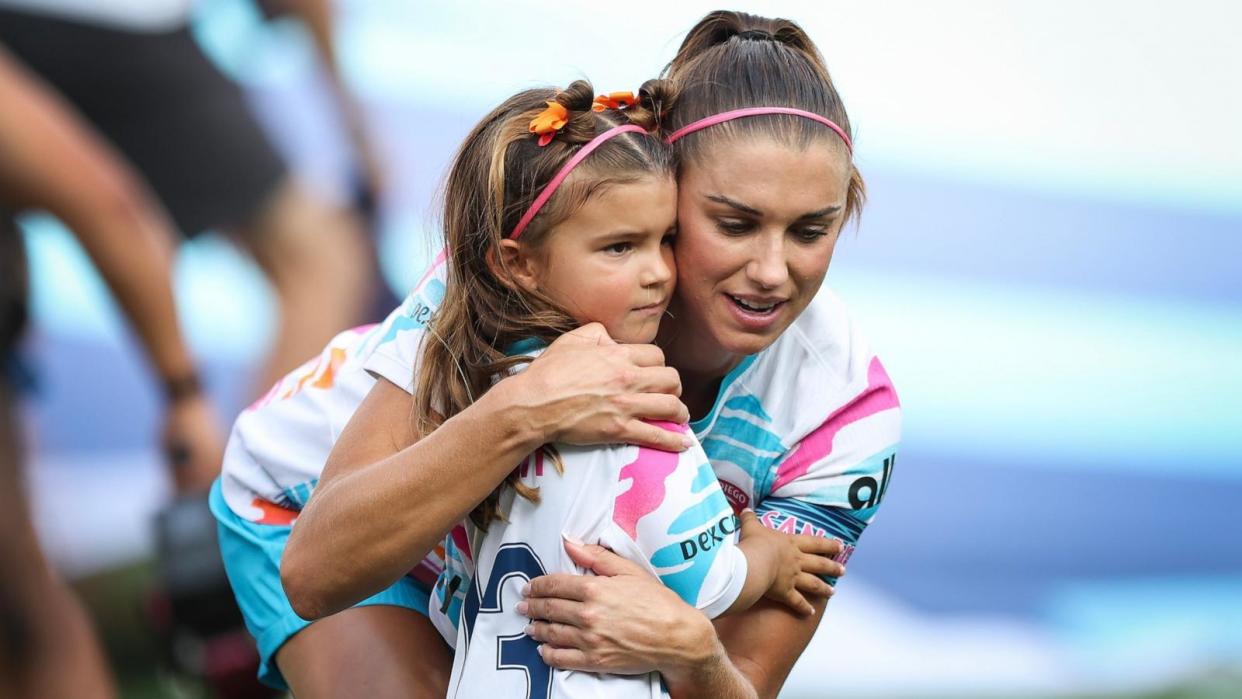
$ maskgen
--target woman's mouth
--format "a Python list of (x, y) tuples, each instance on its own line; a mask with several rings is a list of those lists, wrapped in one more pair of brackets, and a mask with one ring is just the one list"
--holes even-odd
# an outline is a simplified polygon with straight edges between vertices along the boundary
[(735, 316), (745, 328), (757, 330), (764, 330), (775, 320), (781, 309), (787, 303), (787, 299), (772, 298), (742, 297), (729, 294), (724, 294), (729, 300)]

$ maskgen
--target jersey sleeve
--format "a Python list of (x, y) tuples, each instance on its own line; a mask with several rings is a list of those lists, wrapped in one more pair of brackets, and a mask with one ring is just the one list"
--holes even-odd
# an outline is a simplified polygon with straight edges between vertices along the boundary
[[(787, 452), (774, 471), (768, 494), (754, 508), (762, 523), (778, 531), (837, 538), (845, 545), (837, 561), (845, 563), (853, 551), (864, 529), (874, 518), (890, 484), (900, 437), (901, 418), (899, 400), (879, 360), (872, 358), (866, 388), (837, 410)], [(836, 579), (824, 577), (829, 584), (836, 584)]]
[(417, 360), (426, 325), (443, 300), (445, 292), (446, 253), (442, 251), (398, 309), (385, 320), (382, 330), (364, 365), (364, 369), (373, 376), (385, 379), (408, 392), (413, 392)]
[(728, 609), (741, 593), (747, 573), (747, 560), (737, 544), (740, 524), (723, 493), (704, 452), (696, 442), (695, 446), (679, 454), (639, 447), (637, 457), (620, 471), (621, 489), (615, 499), (612, 520), (601, 539), (602, 543), (625, 557), (643, 562), (671, 589), (685, 601), (711, 617), (718, 616)]

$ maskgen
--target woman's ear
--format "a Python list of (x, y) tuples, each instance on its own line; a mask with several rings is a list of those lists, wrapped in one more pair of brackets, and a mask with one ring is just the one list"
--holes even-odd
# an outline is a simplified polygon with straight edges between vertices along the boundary
[(487, 263), (491, 272), (502, 284), (516, 291), (535, 292), (539, 289), (538, 261), (529, 247), (510, 239), (502, 239), (498, 247), (490, 248), (487, 255)]

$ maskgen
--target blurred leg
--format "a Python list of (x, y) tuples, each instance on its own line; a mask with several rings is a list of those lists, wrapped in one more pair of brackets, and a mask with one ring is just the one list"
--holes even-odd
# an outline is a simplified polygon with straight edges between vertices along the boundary
[(414, 610), (393, 606), (368, 606), (352, 608), (316, 622), (298, 633), (277, 652), (275, 660), (297, 699), (333, 699), (365, 696), (372, 699), (400, 698), (405, 699), (442, 698), (446, 694), (452, 663), (452, 654), (428, 619)]
[(376, 270), (367, 239), (359, 223), (349, 212), (328, 206), (290, 178), (286, 178), (270, 197), (260, 213), (238, 236), (274, 285), (280, 305), (280, 322), (273, 346), (259, 377), (260, 394), (286, 373), (318, 353), (332, 335), (361, 323)]
[(67, 587), (50, 568), (42, 554), (32, 525), (19, 468), (20, 450), (13, 397), (0, 379), (0, 533), (0, 630), (3, 655), (0, 659), (0, 696), (41, 698), (46, 697), (115, 697), (113, 682), (86, 615)]

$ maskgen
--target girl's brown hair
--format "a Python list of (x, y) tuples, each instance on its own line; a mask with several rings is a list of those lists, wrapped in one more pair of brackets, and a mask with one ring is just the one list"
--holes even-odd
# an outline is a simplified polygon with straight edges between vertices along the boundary
[[(576, 325), (564, 310), (542, 294), (526, 292), (508, 280), (498, 249), (544, 187), (580, 148), (606, 130), (631, 122), (651, 131), (655, 126), (655, 106), (664, 101), (667, 86), (664, 81), (649, 81), (640, 92), (638, 104), (625, 110), (591, 111), (595, 91), (587, 81), (575, 81), (566, 90), (534, 89), (515, 94), (483, 118), (471, 131), (456, 154), (444, 186), (442, 225), (448, 254), (445, 299), (428, 324), (421, 348), (414, 395), (414, 432), (422, 438), (483, 394), (493, 383), (529, 358), (505, 354), (517, 342), (532, 339), (549, 342)], [(538, 247), (546, 240), (548, 232), (605, 188), (653, 175), (673, 177), (671, 153), (656, 137), (624, 132), (605, 141), (578, 166), (521, 234), (521, 244)], [(568, 111), (568, 124), (544, 147), (529, 130), (530, 121), (544, 110), (548, 101), (556, 101)], [(470, 516), (481, 527), (498, 517), (499, 487)], [(525, 497), (536, 500), (538, 492), (517, 481), (516, 472), (506, 481)]]
[[(804, 30), (793, 21), (730, 11), (712, 11), (692, 28), (663, 74), (676, 86), (676, 99), (657, 112), (663, 130), (669, 134), (694, 121), (723, 112), (750, 107), (791, 107), (819, 114), (837, 123), (853, 139), (853, 132), (844, 105), (833, 84), (822, 55)], [(682, 137), (674, 145), (680, 163), (692, 163), (712, 146), (738, 137), (761, 134), (802, 149), (817, 138), (828, 138), (845, 147), (833, 132), (813, 120), (787, 115), (766, 115), (728, 121)], [(862, 176), (852, 162), (845, 209), (846, 220), (858, 217), (866, 195)]]

